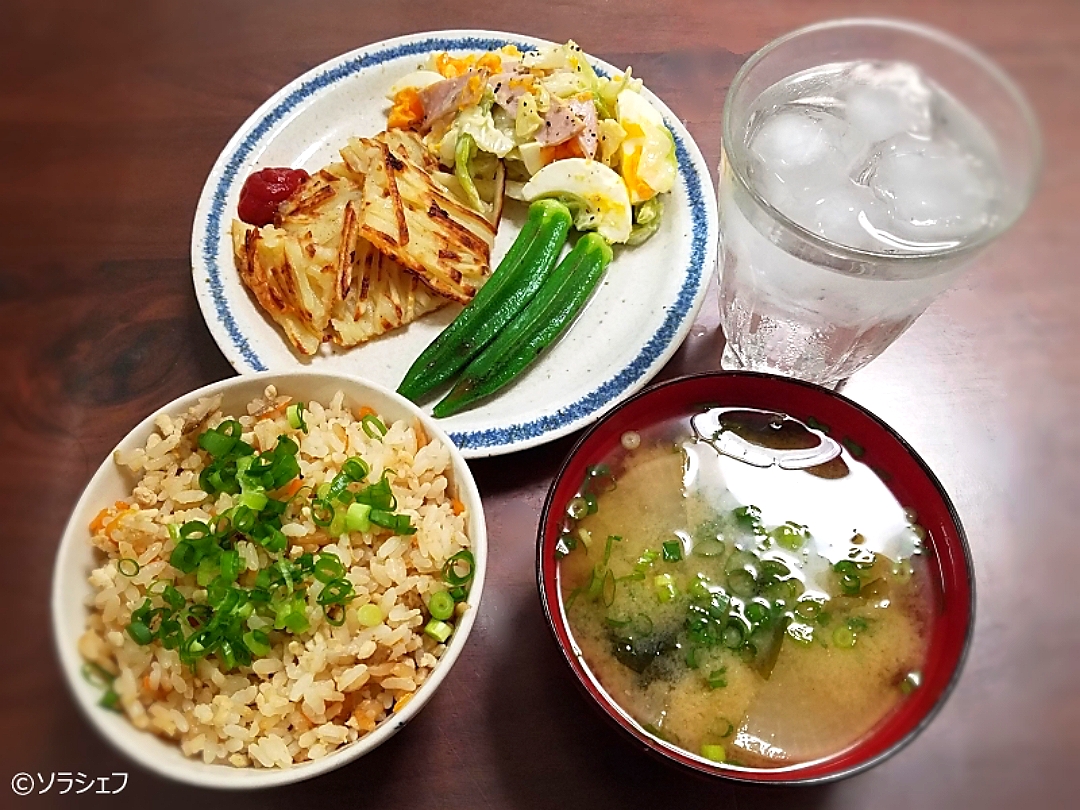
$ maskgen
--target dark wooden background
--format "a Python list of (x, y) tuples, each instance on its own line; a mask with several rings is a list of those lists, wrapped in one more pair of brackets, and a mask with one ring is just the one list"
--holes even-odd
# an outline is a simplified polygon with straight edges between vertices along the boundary
[[(1076, 0), (859, 2), (800, 0), (573, 2), (546, 0), (102, 3), (0, 2), (0, 470), (1, 626), (8, 639), (0, 659), (0, 807), (96, 804), (89, 796), (16, 798), (7, 783), (17, 773), (133, 771), (125, 793), (99, 802), (110, 806), (169, 807), (622, 807), (1073, 807), (1080, 739), (1080, 421), (1080, 225), (1080, 4)], [(492, 548), (488, 588), (471, 641), (439, 694), (409, 727), (371, 755), (320, 779), (259, 794), (221, 794), (173, 785), (137, 769), (105, 745), (76, 709), (60, 677), (49, 626), (47, 594), (58, 537), (79, 492), (103, 457), (137, 420), (182, 393), (233, 374), (204, 327), (192, 290), (188, 247), (194, 207), (205, 176), (230, 135), (267, 96), (297, 75), (339, 53), (394, 35), (439, 28), (489, 28), (577, 42), (600, 58), (633, 67), (687, 124), (711, 166), (718, 161), (720, 112), (729, 82), (747, 56), (767, 41), (804, 23), (851, 14), (900, 15), (936, 24), (982, 47), (1016, 77), (1035, 106), (1046, 138), (1046, 169), (1040, 192), (1026, 217), (892, 348), (853, 380), (845, 392), (898, 428), (937, 472), (959, 509), (973, 547), (980, 596), (974, 645), (959, 687), (938, 717), (913, 745), (873, 771), (838, 784), (812, 789), (752, 789), (699, 780), (640, 755), (588, 708), (543, 626), (534, 580), (534, 537), (539, 508), (553, 473), (573, 439), (473, 466), (486, 502)], [(716, 368), (722, 343), (713, 291), (688, 341), (662, 375)]]

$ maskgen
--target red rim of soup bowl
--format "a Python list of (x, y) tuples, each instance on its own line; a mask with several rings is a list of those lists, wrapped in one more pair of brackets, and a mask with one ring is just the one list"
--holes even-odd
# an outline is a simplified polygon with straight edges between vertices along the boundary
[[(836, 393), (811, 384), (772, 375), (747, 372), (716, 372), (682, 377), (652, 387), (628, 399), (584, 433), (566, 459), (549, 490), (541, 516), (537, 550), (537, 581), (546, 620), (562, 653), (580, 685), (608, 718), (654, 755), (702, 773), (734, 781), (761, 784), (814, 784), (845, 778), (869, 768), (896, 753), (928, 725), (958, 681), (974, 626), (975, 586), (971, 557), (965, 534), (951, 501), (929, 467), (894, 430), (862, 407)], [(621, 434), (690, 412), (697, 402), (781, 411), (805, 422), (809, 417), (832, 428), (831, 437), (855, 443), (866, 452), (859, 459), (875, 468), (888, 488), (905, 508), (914, 508), (927, 535), (925, 547), (934, 583), (936, 613), (920, 687), (855, 744), (824, 759), (773, 769), (757, 769), (711, 762), (649, 735), (609, 697), (578, 655), (563, 612), (554, 549), (567, 503), (576, 493), (589, 466), (600, 462), (620, 445)]]

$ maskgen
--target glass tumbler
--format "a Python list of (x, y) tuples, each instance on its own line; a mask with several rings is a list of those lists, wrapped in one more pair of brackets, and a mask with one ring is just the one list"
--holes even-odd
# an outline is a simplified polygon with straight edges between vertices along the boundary
[[(725, 101), (719, 188), (721, 246), (719, 267), (721, 323), (728, 341), (720, 364), (725, 368), (777, 373), (831, 386), (849, 377), (889, 346), (957, 276), (972, 257), (1016, 221), (1033, 195), (1041, 160), (1041, 143), (1034, 115), (1018, 88), (999, 68), (976, 50), (948, 35), (925, 26), (893, 20), (851, 19), (812, 25), (775, 40), (753, 55), (736, 75)], [(784, 187), (759, 182), (754, 172), (763, 166), (761, 155), (751, 151), (751, 138), (765, 113), (759, 102), (764, 92), (795, 75), (833, 65), (865, 63), (911, 65), (982, 126), (996, 160), (998, 181), (992, 217), (974, 236), (949, 242), (882, 244), (836, 238), (784, 212), (792, 210), (776, 197)], [(823, 215), (848, 202), (829, 192), (815, 202)], [(891, 117), (887, 107), (869, 121), (871, 130)]]

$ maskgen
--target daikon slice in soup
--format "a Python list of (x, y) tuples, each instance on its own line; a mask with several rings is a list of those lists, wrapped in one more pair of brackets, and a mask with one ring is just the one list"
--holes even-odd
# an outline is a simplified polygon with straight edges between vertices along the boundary
[(749, 409), (713, 408), (624, 436), (620, 450), (590, 472), (570, 506), (558, 544), (560, 591), (570, 630), (588, 668), (610, 697), (650, 734), (706, 759), (754, 768), (787, 766), (828, 757), (849, 747), (892, 713), (919, 683), (928, 644), (932, 599), (922, 545), (923, 531), (873, 470), (824, 433), (786, 415)]

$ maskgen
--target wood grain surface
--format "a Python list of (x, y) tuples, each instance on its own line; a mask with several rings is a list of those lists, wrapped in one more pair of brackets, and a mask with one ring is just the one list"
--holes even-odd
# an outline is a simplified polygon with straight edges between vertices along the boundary
[[(0, 465), (4, 656), (0, 671), (0, 808), (25, 806), (479, 808), (619, 807), (990, 808), (1077, 806), (1072, 772), (1080, 745), (1080, 601), (1078, 597), (1080, 462), (1080, 278), (1076, 259), (1080, 243), (1080, 5), (1075, 0), (866, 2), (834, 0), (535, 2), (508, 0), (373, 2), (5, 2), (0, 5)], [(258, 794), (217, 794), (171, 784), (138, 769), (107, 746), (76, 708), (62, 680), (53, 647), (47, 603), (55, 549), (69, 512), (94, 469), (135, 422), (181, 393), (233, 373), (211, 339), (194, 300), (189, 259), (190, 224), (203, 179), (230, 135), (267, 96), (300, 73), (339, 53), (391, 36), (432, 29), (489, 28), (577, 42), (609, 63), (628, 64), (680, 115), (713, 167), (719, 155), (719, 118), (726, 91), (738, 66), (766, 41), (807, 22), (858, 14), (901, 16), (933, 23), (982, 47), (1020, 82), (1038, 113), (1045, 138), (1046, 168), (1039, 193), (1025, 218), (883, 356), (854, 378), (845, 392), (892, 424), (930, 463), (955, 501), (971, 541), (980, 589), (974, 644), (960, 685), (935, 721), (910, 747), (868, 773), (828, 787), (755, 790), (692, 777), (640, 754), (591, 710), (572, 682), (543, 622), (534, 579), (534, 538), (542, 498), (573, 437), (538, 449), (473, 465), (487, 506), (492, 549), (488, 587), (472, 639), (441, 691), (410, 726), (368, 757), (314, 781)], [(7, 783), (16, 772), (130, 773), (126, 791), (112, 798), (13, 795)], [(722, 343), (713, 289), (688, 340), (661, 376), (717, 368)]]

